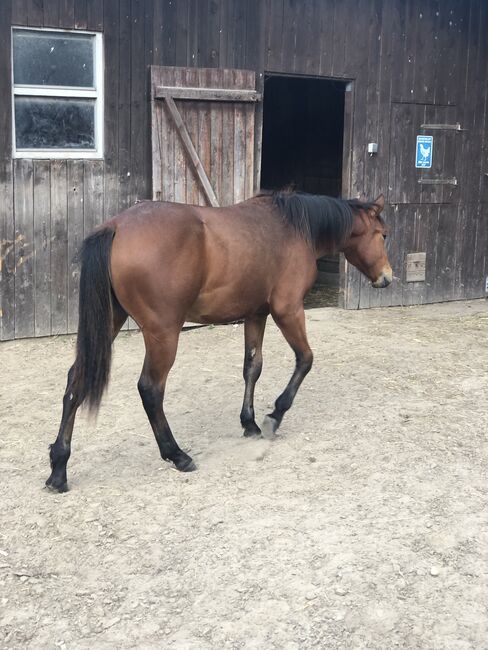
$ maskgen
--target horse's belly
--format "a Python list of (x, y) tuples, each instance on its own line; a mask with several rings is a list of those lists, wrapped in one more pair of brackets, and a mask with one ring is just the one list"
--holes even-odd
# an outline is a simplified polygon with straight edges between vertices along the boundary
[(195, 302), (187, 313), (187, 320), (198, 323), (209, 324), (221, 324), (236, 321), (247, 317), (265, 308), (268, 300), (268, 293), (265, 287), (251, 286), (233, 289), (221, 288), (210, 291), (202, 291)]

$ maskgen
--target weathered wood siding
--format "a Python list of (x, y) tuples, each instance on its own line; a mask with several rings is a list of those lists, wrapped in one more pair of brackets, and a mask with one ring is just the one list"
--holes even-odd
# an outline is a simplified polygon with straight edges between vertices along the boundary
[[(153, 66), (151, 70), (152, 100), (152, 122), (153, 166), (152, 187), (153, 199), (172, 201), (201, 205), (231, 205), (251, 197), (254, 191), (254, 159), (255, 101), (220, 101), (174, 100), (175, 117), (165, 99), (158, 97), (158, 89), (163, 87), (178, 88), (207, 89), (211, 97), (216, 88), (254, 93), (256, 84), (254, 71), (205, 68), (165, 67)], [(182, 140), (182, 129), (188, 135), (200, 168), (204, 170), (205, 177), (200, 179)], [(182, 123), (179, 128), (175, 122), (177, 117)], [(209, 187), (205, 192), (204, 183)]]
[[(385, 214), (391, 228), (390, 255), (399, 281), (385, 291), (373, 291), (353, 268), (345, 276), (344, 294), (346, 307), (365, 307), (483, 296), (487, 264), (487, 205), (488, 201), (487, 152), (488, 4), (483, 0), (217, 0), (4, 0), (0, 1), (0, 218), (1, 272), (0, 335), (2, 339), (73, 331), (76, 324), (77, 267), (72, 256), (84, 232), (138, 199), (151, 197), (149, 65), (254, 69), (261, 82), (264, 71), (341, 78), (353, 81), (346, 109), (345, 164), (344, 192), (373, 198), (382, 191), (390, 203)], [(11, 161), (10, 30), (11, 24), (103, 31), (105, 55), (105, 157), (103, 161)], [(443, 160), (459, 181), (454, 191), (430, 187), (418, 193), (413, 170), (398, 162), (403, 155), (408, 163), (406, 135), (396, 121), (407, 111), (413, 121), (421, 111), (447, 115), (466, 129), (445, 139)], [(405, 283), (405, 253), (427, 251), (427, 282)], [(379, 154), (370, 158), (365, 150), (369, 141), (379, 142)]]

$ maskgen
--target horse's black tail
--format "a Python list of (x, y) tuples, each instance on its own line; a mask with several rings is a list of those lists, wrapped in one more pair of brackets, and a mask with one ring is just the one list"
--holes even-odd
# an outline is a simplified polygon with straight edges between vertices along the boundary
[(74, 381), (80, 405), (85, 401), (90, 411), (97, 412), (104, 390), (108, 382), (111, 363), (113, 328), (113, 301), (109, 269), (110, 255), (115, 229), (108, 226), (95, 231), (84, 240), (80, 253), (81, 267), (79, 299), (79, 317), (76, 360), (74, 367)]

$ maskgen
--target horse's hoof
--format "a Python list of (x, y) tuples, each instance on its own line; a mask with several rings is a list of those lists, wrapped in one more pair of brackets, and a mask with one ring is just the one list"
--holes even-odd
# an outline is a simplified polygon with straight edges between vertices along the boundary
[(50, 476), (45, 483), (46, 488), (51, 492), (56, 493), (64, 493), (68, 491), (68, 486), (67, 482), (55, 482)]
[(272, 416), (266, 415), (263, 421), (262, 427), (262, 431), (263, 437), (268, 438), (274, 438), (277, 430), (279, 426), (278, 422)]
[(257, 438), (262, 436), (262, 432), (260, 428), (256, 425), (256, 427), (254, 428), (245, 429), (243, 432), (243, 436), (246, 437), (252, 437)]
[(182, 472), (191, 472), (196, 470), (197, 468), (196, 464), (194, 462), (191, 458), (189, 458), (178, 464), (175, 463), (176, 470), (177, 469)]

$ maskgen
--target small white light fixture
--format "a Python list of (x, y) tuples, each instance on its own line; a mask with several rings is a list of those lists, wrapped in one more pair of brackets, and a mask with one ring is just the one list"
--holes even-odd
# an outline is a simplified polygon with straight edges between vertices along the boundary
[(368, 142), (367, 150), (370, 155), (376, 154), (378, 151), (378, 144), (373, 142), (369, 143)]

